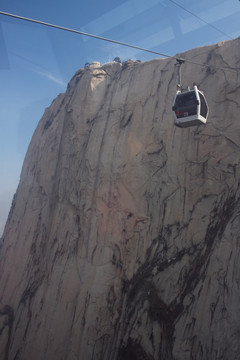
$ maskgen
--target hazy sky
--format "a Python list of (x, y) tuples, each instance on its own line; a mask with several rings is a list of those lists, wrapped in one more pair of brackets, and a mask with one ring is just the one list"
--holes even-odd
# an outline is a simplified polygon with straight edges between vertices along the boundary
[[(145, 61), (158, 57), (151, 54), (95, 39), (0, 15), (0, 156), (1, 173), (0, 182), (0, 234), (1, 236), (10, 207), (13, 195), (17, 187), (23, 161), (32, 135), (45, 109), (59, 93), (64, 92), (68, 82), (75, 72), (87, 62), (98, 61), (104, 63), (112, 60), (118, 55), (122, 61), (130, 59)], [(240, 28), (240, 2), (236, 0), (146, 0), (104, 0), (100, 1), (94, 0), (83, 1), (79, 0), (43, 0), (39, 1), (25, 0), (0, 0), (0, 11), (11, 13), (51, 23), (128, 43), (170, 55), (196, 47), (238, 37)]]

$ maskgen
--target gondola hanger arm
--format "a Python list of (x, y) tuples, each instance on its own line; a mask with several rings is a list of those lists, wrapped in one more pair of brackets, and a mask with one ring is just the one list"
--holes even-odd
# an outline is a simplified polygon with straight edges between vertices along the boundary
[(179, 79), (177, 86), (177, 90), (181, 92), (183, 91), (182, 83), (181, 82), (181, 68), (182, 64), (186, 61), (184, 59), (178, 58), (176, 59), (177, 61), (176, 65), (178, 65), (178, 81)]

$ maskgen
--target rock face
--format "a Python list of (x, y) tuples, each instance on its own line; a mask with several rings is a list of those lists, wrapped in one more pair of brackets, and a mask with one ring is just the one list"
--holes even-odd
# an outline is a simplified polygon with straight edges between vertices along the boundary
[(183, 86), (197, 84), (207, 98), (210, 110), (207, 126), (179, 129), (173, 125), (172, 105), (177, 83), (176, 59), (161, 59), (142, 63), (129, 61), (123, 64), (115, 62), (102, 65), (94, 63), (78, 71), (71, 80), (66, 93), (58, 96), (44, 114), (34, 134), (25, 159), (19, 184), (1, 242), (0, 255), (0, 358), (6, 360), (134, 360), (239, 359), (240, 345), (240, 205), (239, 201), (240, 91), (239, 80), (240, 39), (196, 49), (180, 55), (192, 63), (185, 62), (182, 68)]

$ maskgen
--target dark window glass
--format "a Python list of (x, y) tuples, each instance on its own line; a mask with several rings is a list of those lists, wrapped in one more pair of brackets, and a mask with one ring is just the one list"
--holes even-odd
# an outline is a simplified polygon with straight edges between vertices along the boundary
[(174, 110), (178, 119), (179, 118), (195, 115), (197, 114), (197, 108), (198, 102), (196, 98), (195, 91), (192, 91), (181, 94), (179, 94), (176, 99), (174, 107)]
[(176, 99), (176, 104), (174, 104), (178, 107), (185, 107), (191, 105), (195, 105), (197, 100), (196, 97), (195, 92), (193, 91), (185, 93), (182, 94), (179, 94)]
[(200, 115), (202, 115), (205, 119), (207, 115), (207, 105), (205, 100), (202, 94), (200, 93), (199, 92), (201, 106), (200, 109)]

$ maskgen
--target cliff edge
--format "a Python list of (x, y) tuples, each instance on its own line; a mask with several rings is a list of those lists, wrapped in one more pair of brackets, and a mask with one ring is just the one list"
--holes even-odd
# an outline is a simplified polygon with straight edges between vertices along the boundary
[(92, 64), (79, 70), (71, 79), (65, 94), (60, 94), (45, 112), (34, 134), (25, 159), (19, 184), (0, 245), (0, 358), (6, 360), (143, 360), (203, 360), (238, 359), (240, 351), (240, 234), (239, 201), (240, 91), (239, 80), (240, 38), (235, 40), (191, 50), (181, 55), (186, 61), (182, 68), (183, 86), (197, 84), (206, 96), (210, 111), (207, 125), (183, 129), (174, 126), (172, 104), (178, 79), (175, 59), (160, 59), (143, 63), (131, 61), (123, 63)]

